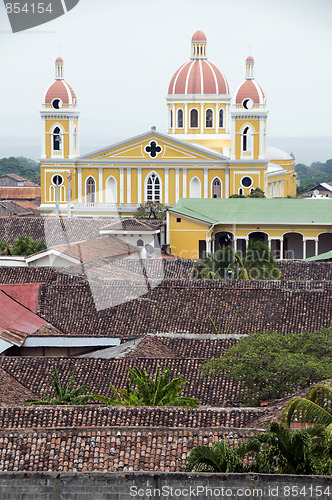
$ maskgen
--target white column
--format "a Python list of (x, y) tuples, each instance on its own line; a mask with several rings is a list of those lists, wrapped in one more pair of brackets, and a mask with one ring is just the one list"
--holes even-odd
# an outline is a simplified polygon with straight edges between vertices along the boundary
[(218, 103), (215, 103), (215, 131), (216, 135), (218, 133), (219, 119), (218, 107)]
[(212, 249), (211, 248), (211, 237), (206, 237), (206, 251), (207, 253), (211, 253)]
[(204, 168), (204, 198), (208, 198), (208, 169), (206, 168)]
[(264, 154), (264, 136), (263, 123), (261, 119), (259, 121), (259, 154), (258, 158), (260, 159), (264, 159), (265, 155)]
[(78, 202), (82, 202), (82, 167), (78, 166), (77, 169), (78, 177), (77, 186), (77, 200)]
[(74, 153), (74, 146), (73, 142), (74, 138), (73, 127), (73, 117), (71, 116), (70, 115), (69, 120), (69, 158), (73, 158), (75, 156)]
[(229, 175), (229, 168), (225, 168), (225, 198), (229, 198), (229, 194), (230, 190), (229, 181), (230, 176)]
[(131, 168), (128, 168), (127, 166), (127, 199), (127, 203), (131, 203)]
[[(231, 138), (231, 159), (235, 159), (236, 155), (235, 154), (236, 150), (235, 146), (236, 134), (235, 129), (236, 125), (236, 121), (235, 117), (232, 117), (232, 126), (233, 128)], [(227, 117), (227, 112), (226, 115)]]
[(177, 202), (179, 199), (179, 168), (176, 168), (175, 171), (175, 201)]
[(103, 203), (103, 167), (98, 167), (98, 173), (99, 175), (98, 184), (99, 200), (98, 198), (99, 203)]
[(142, 204), (142, 170), (141, 168), (137, 168), (137, 195), (139, 205), (141, 202)]
[(167, 167), (166, 166), (164, 171), (165, 173), (165, 191), (164, 202), (165, 204), (169, 203), (169, 168)]
[(227, 103), (225, 107), (224, 123), (225, 131), (226, 134), (229, 134), (229, 119), (230, 109), (230, 105)]
[(173, 102), (172, 107), (173, 120), (172, 127), (172, 132), (174, 135), (175, 131), (176, 116), (175, 114), (175, 105)]
[(268, 237), (268, 247), (271, 252), (271, 239), (272, 238)]
[(200, 133), (203, 134), (204, 132), (204, 103), (200, 103), (200, 110), (201, 118)]
[(120, 168), (119, 171), (120, 169), (120, 203), (124, 203), (124, 168)]
[(188, 103), (184, 103), (184, 133), (187, 134), (188, 132), (188, 123), (189, 119), (188, 114)]
[(318, 237), (316, 238), (315, 239), (315, 255), (316, 257), (319, 253), (319, 241)]
[(45, 122), (45, 118), (46, 117), (42, 116), (42, 135), (41, 152), (41, 158), (46, 158), (46, 135)]
[(307, 238), (303, 237), (303, 259), (307, 258), (306, 257), (306, 239)]
[(183, 197), (186, 198), (187, 196), (187, 168), (183, 168)]
[(282, 236), (280, 239), (280, 257), (281, 261), (283, 259), (284, 245), (284, 240)]

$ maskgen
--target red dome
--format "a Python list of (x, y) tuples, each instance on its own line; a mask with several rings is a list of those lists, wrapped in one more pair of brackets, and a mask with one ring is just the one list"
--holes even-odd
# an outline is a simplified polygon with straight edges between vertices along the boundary
[(253, 100), (254, 104), (264, 104), (265, 98), (264, 92), (255, 80), (250, 79), (244, 81), (237, 91), (235, 101), (236, 104), (241, 104), (245, 98), (249, 98)]
[(58, 57), (55, 62), (62, 63), (63, 63), (63, 59), (60, 57)]
[(252, 56), (248, 56), (246, 60), (246, 62), (250, 62), (254, 63), (254, 58)]
[(45, 104), (52, 104), (53, 99), (57, 98), (61, 99), (64, 104), (73, 104), (73, 100), (77, 98), (73, 90), (68, 83), (63, 80), (64, 79), (54, 81), (47, 90), (45, 94), (45, 101), (44, 99)]
[(201, 30), (197, 30), (192, 37), (192, 42), (206, 42), (207, 40), (206, 35)]
[(226, 78), (216, 66), (205, 59), (195, 59), (186, 63), (178, 69), (172, 78), (169, 86), (168, 95), (179, 94), (229, 94), (229, 88)]

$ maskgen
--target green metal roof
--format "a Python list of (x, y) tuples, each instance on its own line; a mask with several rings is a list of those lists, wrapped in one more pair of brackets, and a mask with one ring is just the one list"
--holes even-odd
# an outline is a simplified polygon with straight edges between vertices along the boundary
[(332, 260), (332, 250), (329, 251), (306, 259), (304, 260), (307, 261), (319, 261), (328, 260)]
[(186, 216), (210, 224), (222, 223), (223, 224), (290, 224), (325, 224), (332, 224), (332, 199), (298, 199), (276, 198), (271, 199), (257, 198), (247, 198), (243, 199), (239, 198), (217, 199), (183, 198), (169, 211), (181, 215)]

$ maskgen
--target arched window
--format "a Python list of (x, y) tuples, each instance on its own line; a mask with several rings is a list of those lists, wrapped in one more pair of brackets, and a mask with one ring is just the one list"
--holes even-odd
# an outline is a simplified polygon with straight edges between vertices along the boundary
[(62, 140), (61, 135), (61, 131), (59, 127), (55, 127), (53, 131), (53, 150), (56, 151), (61, 151)]
[(177, 127), (179, 128), (183, 128), (183, 110), (181, 109), (180, 108), (177, 112)]
[(196, 177), (194, 177), (190, 182), (190, 197), (193, 198), (201, 198), (201, 184), (200, 180)]
[(221, 182), (219, 178), (215, 178), (212, 182), (212, 198), (221, 198)]
[(243, 189), (241, 188), (239, 188), (238, 193), (239, 195), (243, 195)]
[(95, 183), (94, 179), (91, 176), (87, 178), (86, 185), (86, 202), (89, 203), (95, 203)]
[(190, 128), (198, 128), (198, 110), (194, 108), (195, 109), (191, 109), (190, 114)]
[(111, 176), (106, 180), (106, 202), (109, 203), (117, 203), (117, 182), (115, 178)]
[(170, 121), (169, 129), (170, 128), (174, 127), (173, 126), (173, 112), (171, 108), (170, 111), (169, 115)]
[(138, 239), (136, 245), (136, 246), (140, 247), (139, 246), (143, 247), (144, 245), (144, 241), (142, 239)]
[(252, 150), (252, 134), (251, 130), (249, 126), (246, 126), (243, 131), (242, 138), (242, 151), (245, 152), (251, 152)]
[(156, 201), (160, 202), (161, 200), (161, 183), (160, 179), (157, 174), (153, 172), (148, 177), (146, 183), (146, 200), (149, 201)]
[(224, 111), (225, 110), (221, 109), (219, 111), (219, 128), (223, 128), (224, 126)]
[(212, 109), (208, 109), (206, 110), (205, 119), (205, 124), (206, 128), (212, 128), (213, 126), (213, 111)]

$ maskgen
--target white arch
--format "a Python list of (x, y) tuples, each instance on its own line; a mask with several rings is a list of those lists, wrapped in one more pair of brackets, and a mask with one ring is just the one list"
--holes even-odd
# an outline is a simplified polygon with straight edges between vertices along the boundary
[[(189, 113), (189, 128), (195, 128), (199, 128), (199, 110), (196, 108), (192, 108)], [(197, 125), (194, 127), (192, 125), (192, 112), (195, 111), (197, 112)]]
[[(63, 126), (59, 123), (54, 123), (50, 129), (51, 139), (51, 148), (52, 154), (53, 156), (56, 152), (57, 155), (62, 154), (63, 154), (63, 144), (64, 130)], [(58, 127), (60, 130), (60, 148), (59, 150), (55, 150), (54, 147), (54, 130)]]
[(217, 176), (215, 177), (214, 177), (211, 183), (211, 198), (213, 198), (214, 197), (213, 186), (215, 180), (218, 180), (220, 184), (220, 198), (224, 197), (223, 196), (223, 190), (222, 192), (223, 185), (221, 179)]
[(112, 175), (107, 178), (106, 183), (106, 202), (109, 203), (117, 203), (117, 181)]
[(190, 198), (201, 198), (201, 182), (197, 177), (193, 177), (190, 182), (190, 188), (189, 190), (190, 194)]
[[(162, 203), (162, 182), (161, 177), (154, 171), (150, 171), (147, 175), (144, 182), (144, 187), (145, 201), (156, 201)], [(159, 190), (158, 188), (158, 184), (154, 178), (153, 180), (153, 174), (159, 181)], [(152, 183), (148, 184), (149, 179), (151, 176)], [(148, 188), (149, 185), (149, 190)]]
[[(184, 124), (184, 112), (182, 108), (179, 108), (176, 113), (176, 127), (179, 128), (183, 128)], [(179, 115), (181, 111), (182, 115), (182, 125), (179, 124)]]
[[(208, 108), (207, 110), (206, 108), (205, 115), (205, 128), (214, 128), (214, 112), (212, 108)], [(208, 127), (207, 124), (207, 116), (209, 111), (211, 111), (212, 118), (212, 122), (211, 126)]]
[(224, 128), (224, 109), (222, 108), (219, 109), (218, 118), (218, 127), (220, 128)]

